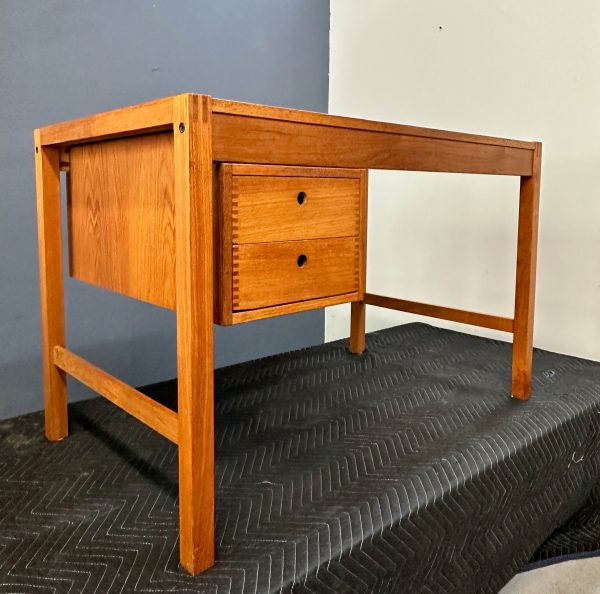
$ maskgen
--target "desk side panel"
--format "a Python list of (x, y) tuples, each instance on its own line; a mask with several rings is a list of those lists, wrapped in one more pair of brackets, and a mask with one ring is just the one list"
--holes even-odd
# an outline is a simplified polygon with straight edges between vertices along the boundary
[(174, 176), (173, 138), (171, 133), (161, 133), (73, 146), (70, 152), (70, 182), (68, 203), (70, 274), (75, 278), (112, 291), (166, 308), (175, 309), (175, 271)]
[(213, 148), (215, 160), (228, 162), (329, 167), (341, 167), (365, 169), (382, 169), (523, 176), (531, 175), (533, 164), (533, 149), (459, 140), (435, 138), (427, 136), (331, 126), (221, 113), (213, 113)]

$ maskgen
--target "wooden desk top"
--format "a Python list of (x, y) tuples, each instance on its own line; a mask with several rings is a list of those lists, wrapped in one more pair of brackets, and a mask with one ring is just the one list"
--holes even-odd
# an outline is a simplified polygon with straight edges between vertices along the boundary
[[(203, 97), (211, 105), (213, 138), (213, 161), (313, 166), (453, 172), (527, 176), (532, 174), (534, 151), (538, 143), (374, 121)], [(174, 96), (48, 126), (40, 129), (41, 145), (68, 145), (142, 133), (172, 130), (174, 126)]]

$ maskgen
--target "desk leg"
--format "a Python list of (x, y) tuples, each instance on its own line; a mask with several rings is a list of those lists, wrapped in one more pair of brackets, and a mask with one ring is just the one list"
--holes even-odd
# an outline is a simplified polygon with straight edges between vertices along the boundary
[(192, 574), (197, 574), (214, 564), (214, 445), (213, 360), (213, 259), (211, 98), (183, 94), (175, 99), (174, 127), (176, 252), (176, 282), (178, 389), (180, 554), (181, 565)]
[(349, 348), (350, 352), (357, 354), (363, 353), (365, 349), (365, 321), (366, 305), (364, 301), (351, 302), (351, 320), (350, 341)]
[(362, 170), (360, 178), (359, 233), (358, 275), (359, 281), (359, 290), (361, 297), (361, 301), (351, 303), (351, 323), (349, 348), (350, 352), (357, 354), (363, 353), (365, 349), (365, 326), (366, 304), (364, 300), (364, 295), (366, 291), (366, 259), (367, 237), (367, 214), (368, 192), (368, 170)]
[(515, 304), (512, 373), (512, 397), (524, 400), (528, 399), (531, 393), (533, 350), (533, 335), (536, 271), (541, 165), (541, 144), (538, 144), (534, 153), (533, 176), (521, 177), (519, 213)]
[(37, 204), (41, 318), (43, 379), (44, 385), (45, 433), (47, 438), (54, 441), (64, 439), (68, 433), (67, 397), (65, 372), (56, 367), (53, 360), (54, 346), (65, 346), (63, 282), (62, 269), (60, 186), (60, 149), (41, 146), (39, 131), (35, 131), (35, 159)]

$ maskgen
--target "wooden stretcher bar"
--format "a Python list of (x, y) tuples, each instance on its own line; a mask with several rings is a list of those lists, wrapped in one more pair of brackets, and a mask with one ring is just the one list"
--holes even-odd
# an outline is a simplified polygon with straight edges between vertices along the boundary
[(457, 322), (511, 333), (513, 332), (513, 319), (504, 317), (439, 306), (413, 301), (394, 298), (367, 293), (364, 300), (366, 304), (375, 306), (414, 314)]
[(54, 365), (104, 397), (123, 410), (176, 444), (178, 443), (178, 424), (177, 413), (164, 406), (82, 358), (64, 347), (56, 346), (54, 350)]

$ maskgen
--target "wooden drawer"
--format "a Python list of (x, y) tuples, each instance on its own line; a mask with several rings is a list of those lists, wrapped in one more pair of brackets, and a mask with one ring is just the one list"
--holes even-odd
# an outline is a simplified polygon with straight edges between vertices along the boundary
[(253, 176), (235, 175), (232, 181), (231, 203), (232, 217), (232, 241), (235, 244), (282, 241), (334, 237), (357, 236), (359, 224), (359, 180), (350, 178)]
[(253, 309), (329, 296), (355, 292), (358, 288), (358, 237), (238, 245), (233, 247), (233, 311)]
[(220, 164), (216, 175), (215, 198), (216, 225), (215, 284), (215, 322), (226, 325), (358, 300), (364, 288), (364, 253), (366, 229), (365, 209), (366, 195), (366, 172), (362, 170), (237, 164)]

